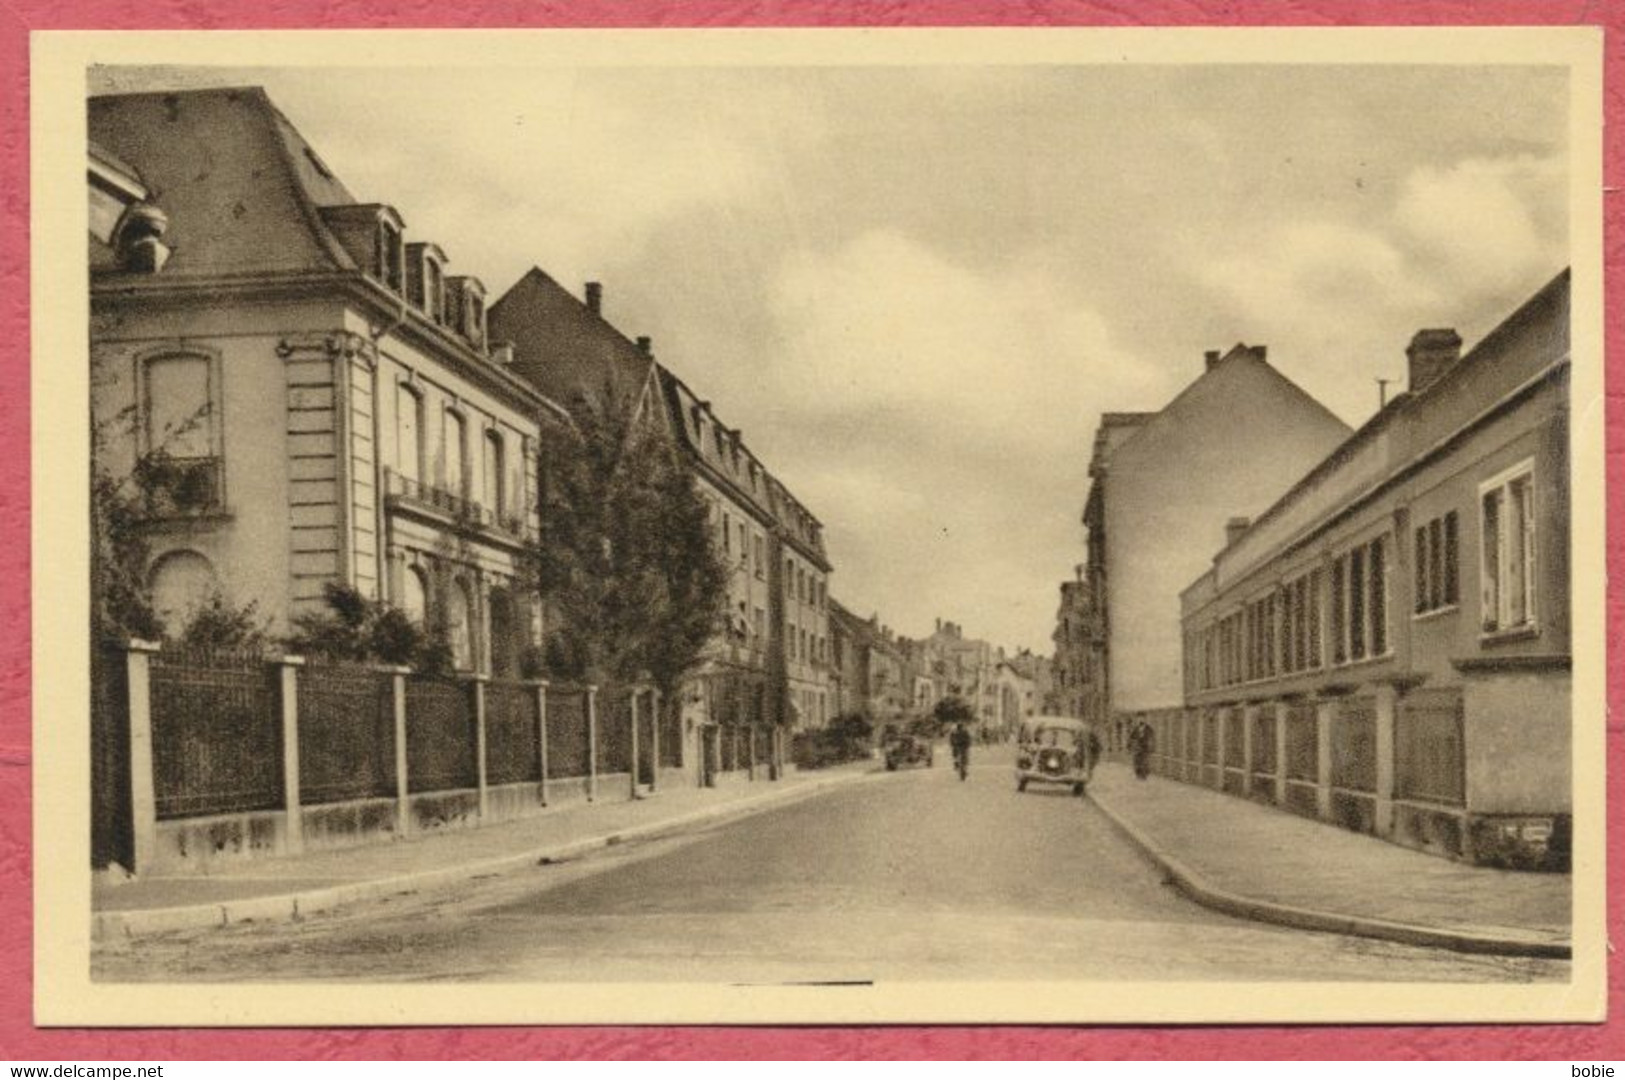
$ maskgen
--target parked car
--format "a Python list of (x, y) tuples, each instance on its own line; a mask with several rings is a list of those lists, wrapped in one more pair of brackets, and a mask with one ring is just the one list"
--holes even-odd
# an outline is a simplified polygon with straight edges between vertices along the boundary
[(1084, 796), (1101, 743), (1089, 724), (1073, 718), (1039, 716), (1030, 719), (1023, 724), (1016, 762), (1017, 791), (1025, 791), (1030, 782), (1068, 785), (1076, 796)]
[(934, 741), (914, 733), (899, 733), (889, 736), (883, 746), (885, 766), (888, 771), (895, 771), (898, 767), (921, 765), (932, 768), (934, 762)]

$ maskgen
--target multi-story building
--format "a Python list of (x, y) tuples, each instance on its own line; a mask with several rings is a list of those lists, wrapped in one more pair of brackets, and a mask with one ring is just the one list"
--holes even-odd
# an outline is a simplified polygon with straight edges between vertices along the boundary
[(541, 424), (563, 423), (560, 407), (508, 370), (506, 351), (489, 342), (482, 286), (476, 278), (452, 274), (447, 254), (436, 243), (412, 240), (396, 208), (357, 200), (259, 88), (101, 95), (90, 99), (92, 229), (107, 226), (108, 244), (92, 245), (91, 276), (92, 407), (99, 434), (98, 465), (116, 474), (157, 452), (167, 464), (145, 494), (152, 561), (147, 577), (159, 613), (172, 630), (216, 592), (257, 608), (282, 633), (297, 614), (321, 609), (325, 585), (342, 582), (446, 630), (459, 669), (516, 673), (524, 647), (536, 641), (538, 605), (521, 584), (524, 546), (536, 527), (536, 446)]
[(1349, 428), (1267, 362), (1265, 348), (1237, 345), (1227, 353), (1208, 352), (1204, 372), (1158, 413), (1105, 414), (1095, 437), (1083, 522), (1089, 533), (1085, 578), (1103, 642), (1103, 669), (1085, 692), (1097, 700), (1084, 706), (1084, 717), (1107, 722), (1108, 743), (1121, 747), (1132, 712), (1179, 705), (1181, 699), (1180, 592), (1209, 562), (1213, 540), (1232, 516), (1258, 513), (1302, 475), (1302, 462), (1319, 460), (1349, 435)]
[(837, 601), (832, 601), (830, 611), (831, 629), (840, 638), (842, 681), (845, 688), (843, 711), (863, 714), (878, 730), (889, 724), (898, 725), (917, 715), (915, 679), (906, 648), (888, 627), (881, 624), (877, 615), (863, 620)]
[(1084, 566), (1079, 564), (1074, 581), (1061, 582), (1055, 630), (1051, 636), (1055, 651), (1052, 663), (1052, 680), (1044, 699), (1044, 709), (1051, 714), (1086, 719), (1100, 725), (1105, 717), (1089, 710), (1098, 710), (1104, 703), (1103, 695), (1090, 692), (1103, 677), (1105, 641), (1098, 610), (1090, 585), (1084, 578)]
[(627, 338), (604, 317), (602, 286), (589, 282), (579, 300), (539, 268), (530, 270), (491, 307), (491, 331), (513, 341), (513, 369), (556, 399), (580, 407), (627, 409), (681, 452), (710, 508), (717, 548), (729, 569), (725, 622), (705, 651), (701, 665), (681, 694), (685, 729), (701, 742), (699, 760), (715, 771), (782, 765), (787, 754), (786, 729), (824, 724), (832, 716), (829, 695), (828, 564), (819, 522), (751, 452), (738, 428), (728, 426), (675, 372), (656, 362), (649, 337)]
[(1211, 567), (1183, 592), (1185, 712), (1160, 716), (1158, 742), (1165, 769), (1187, 778), (1416, 847), (1486, 864), (1558, 867), (1567, 865), (1571, 788), (1570, 627), (1568, 434), (1569, 278), (1565, 271), (1465, 355), (1453, 330), (1421, 330), (1409, 344), (1409, 387), (1252, 521), (1237, 520)]

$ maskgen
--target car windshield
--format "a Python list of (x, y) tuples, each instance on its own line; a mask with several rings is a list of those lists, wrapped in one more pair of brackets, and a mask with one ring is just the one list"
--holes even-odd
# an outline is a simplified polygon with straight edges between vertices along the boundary
[(1061, 728), (1040, 728), (1034, 733), (1033, 742), (1039, 746), (1073, 747), (1079, 742), (1079, 733), (1071, 729)]

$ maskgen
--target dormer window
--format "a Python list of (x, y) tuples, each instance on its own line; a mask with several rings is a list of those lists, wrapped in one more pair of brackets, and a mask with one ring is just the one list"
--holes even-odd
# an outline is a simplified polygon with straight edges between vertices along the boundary
[(393, 291), (400, 292), (403, 286), (403, 254), (401, 230), (386, 218), (381, 218), (378, 229), (374, 274)]
[(319, 208), (322, 219), (358, 268), (394, 292), (404, 295), (407, 287), (406, 251), (404, 241), (404, 222), (392, 207), (380, 204), (343, 204)]
[(409, 301), (419, 308), (430, 321), (439, 324), (445, 322), (445, 294), (443, 266), (447, 260), (442, 250), (436, 244), (420, 242), (407, 245), (406, 252), (407, 274), (407, 293)]
[(478, 279), (464, 275), (445, 278), (447, 324), (478, 350), (484, 351), (486, 339), (485, 289)]

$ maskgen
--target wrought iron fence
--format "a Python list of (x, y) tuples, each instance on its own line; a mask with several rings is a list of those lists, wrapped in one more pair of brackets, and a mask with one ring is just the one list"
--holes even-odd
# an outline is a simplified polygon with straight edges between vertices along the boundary
[(361, 665), (312, 662), (300, 670), (298, 690), (299, 775), (301, 803), (317, 804), (396, 795), (393, 675)]
[(1395, 793), (1398, 798), (1457, 806), (1465, 802), (1464, 699), (1460, 689), (1412, 690), (1401, 700), (1396, 719), (1395, 742)]
[(548, 775), (549, 779), (587, 776), (589, 772), (589, 758), (587, 692), (584, 688), (554, 685), (547, 688), (547, 705), (546, 716)]
[(485, 688), (486, 750), (487, 781), (490, 785), (540, 780), (540, 743), (539, 739), (537, 689), (534, 684), (505, 680), (491, 680)]
[(1224, 763), (1228, 769), (1246, 769), (1244, 717), (1243, 711), (1238, 707), (1232, 707), (1225, 712), (1223, 718), (1225, 740), (1224, 745)]
[(660, 766), (668, 768), (675, 768), (683, 766), (683, 730), (681, 712), (676, 701), (657, 699), (660, 703), (659, 720), (659, 752)]
[(518, 536), (524, 534), (524, 521), (522, 516), (501, 514), (477, 501), (426, 482), (385, 469), (386, 494), (391, 500), (413, 504), (435, 510), (462, 521), (485, 528), (493, 528)]
[(1286, 775), (1288, 779), (1303, 782), (1318, 783), (1319, 740), (1316, 710), (1313, 705), (1296, 704), (1288, 707), (1286, 715)]
[(1362, 793), (1374, 793), (1376, 789), (1376, 707), (1374, 699), (1362, 697), (1339, 703), (1331, 727), (1331, 782), (1334, 787)]
[(97, 644), (91, 651), (91, 766), (92, 864), (99, 869), (115, 862), (129, 868), (133, 865), (134, 846), (129, 759), (128, 664), (123, 650)]
[(1273, 776), (1277, 769), (1277, 751), (1276, 738), (1277, 714), (1274, 706), (1262, 706), (1254, 718), (1254, 734), (1250, 767), (1255, 776)]
[(632, 694), (624, 690), (601, 692), (598, 697), (597, 750), (597, 766), (600, 773), (612, 773), (629, 772), (631, 768), (631, 726), (633, 713)]
[(154, 786), (157, 816), (161, 819), (273, 809), (283, 805), (279, 667), (258, 656), (220, 651), (166, 649), (152, 657), (150, 679)]
[(475, 787), (478, 782), (472, 694), (470, 684), (451, 680), (414, 675), (406, 678), (408, 787), (411, 792), (430, 792)]

